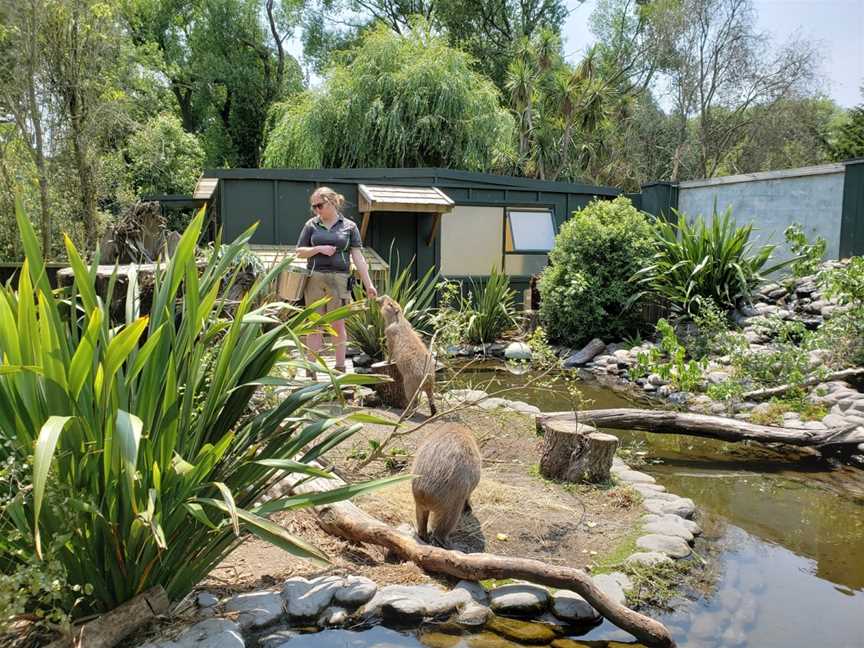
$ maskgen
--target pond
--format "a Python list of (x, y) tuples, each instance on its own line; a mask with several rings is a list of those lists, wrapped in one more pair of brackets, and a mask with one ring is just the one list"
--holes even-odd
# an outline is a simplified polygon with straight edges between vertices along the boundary
[[(700, 509), (702, 525), (716, 552), (709, 560), (718, 577), (710, 590), (676, 602), (672, 613), (651, 613), (669, 627), (679, 645), (704, 648), (746, 646), (762, 648), (861, 647), (864, 643), (864, 477), (860, 471), (833, 467), (809, 457), (789, 462), (770, 450), (690, 437), (618, 431), (622, 444), (648, 462), (637, 469), (650, 473), (671, 492), (693, 499)], [(374, 648), (428, 646), (516, 646), (510, 642), (490, 643), (482, 635), (443, 638), (436, 634), (407, 635), (383, 628), (364, 632), (330, 631), (290, 642), (299, 648), (316, 639), (322, 645)], [(448, 388), (469, 386), (490, 391), (505, 387), (516, 390), (502, 396), (535, 404), (544, 411), (571, 410), (573, 399), (564, 387), (525, 387), (530, 377), (491, 370), (460, 375)], [(566, 644), (566, 648), (634, 645), (632, 637), (606, 622)], [(588, 408), (633, 407), (620, 393), (590, 380), (579, 384)]]

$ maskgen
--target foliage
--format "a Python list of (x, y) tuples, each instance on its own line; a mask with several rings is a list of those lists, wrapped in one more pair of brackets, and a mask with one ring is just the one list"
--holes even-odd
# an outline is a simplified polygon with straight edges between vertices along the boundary
[(852, 258), (846, 263), (838, 267), (827, 268), (819, 274), (818, 281), (824, 288), (826, 297), (834, 299), (840, 304), (858, 306), (864, 306), (864, 257), (857, 256)]
[(515, 292), (510, 286), (509, 277), (493, 266), (487, 279), (480, 284), (471, 279), (469, 303), (463, 311), (466, 315), (465, 332), (468, 341), (477, 344), (494, 342), (506, 332), (515, 328)]
[(515, 316), (515, 292), (510, 286), (509, 277), (493, 267), (487, 280), (481, 281), (470, 279), (467, 288), (460, 282), (446, 281), (439, 284), (439, 306), (430, 321), (435, 331), (435, 345), (441, 350), (466, 341), (475, 344), (490, 343), (496, 341), (505, 333), (517, 327)]
[[(834, 160), (841, 161), (864, 157), (864, 104), (860, 104), (848, 110), (844, 119), (832, 129), (830, 140), (831, 154)], [(864, 86), (861, 91), (864, 93)]]
[(623, 196), (610, 201), (595, 200), (563, 224), (550, 254), (550, 265), (544, 270), (538, 285), (541, 295), (540, 319), (551, 339), (576, 345), (595, 337), (618, 337), (640, 327), (638, 304), (626, 309), (625, 304), (632, 299), (636, 289), (628, 279), (644, 266), (650, 257), (651, 228), (643, 215)]
[(750, 420), (755, 424), (782, 426), (784, 421), (783, 415), (789, 412), (795, 412), (799, 414), (801, 419), (805, 421), (819, 421), (829, 413), (824, 405), (807, 402), (805, 390), (794, 390), (783, 398), (774, 398), (768, 403), (766, 408), (752, 412)]
[(707, 365), (705, 361), (692, 359), (686, 360), (687, 350), (679, 341), (672, 325), (666, 319), (660, 319), (655, 327), (659, 336), (658, 345), (638, 354), (636, 363), (630, 373), (632, 378), (643, 377), (652, 374), (657, 374), (664, 380), (670, 382), (679, 391), (695, 391), (701, 386), (703, 373)]
[(204, 151), (194, 135), (185, 132), (179, 119), (170, 113), (162, 113), (149, 121), (130, 138), (126, 151), (130, 161), (129, 167), (133, 185), (140, 195), (182, 194), (191, 194), (201, 173), (204, 161)]
[(815, 273), (818, 269), (824, 257), (827, 247), (827, 242), (823, 237), (819, 236), (811, 243), (799, 224), (791, 224), (784, 232), (786, 242), (796, 259), (791, 266), (792, 272), (795, 277), (803, 277)]
[(775, 317), (766, 319), (760, 324), (754, 323), (774, 339), (770, 347), (754, 351), (744, 346), (732, 353), (732, 364), (737, 380), (755, 387), (763, 387), (784, 384), (794, 385), (803, 382), (810, 373), (810, 363), (807, 349), (811, 347), (812, 334), (799, 321), (786, 321)]
[(549, 343), (548, 336), (545, 329), (541, 326), (537, 326), (527, 339), (527, 343), (532, 352), (532, 362), (541, 367), (550, 367), (558, 365), (558, 357)]
[[(399, 258), (394, 259), (391, 251), (389, 272), (385, 276), (384, 285), (378, 287), (380, 294), (389, 296), (401, 306), (404, 316), (419, 334), (427, 334), (431, 308), (435, 299), (435, 292), (438, 276), (435, 268), (431, 268), (418, 280), (414, 280), (412, 270), (413, 260), (400, 270)], [(365, 300), (365, 307), (346, 319), (346, 329), (349, 336), (359, 347), (368, 356), (374, 361), (384, 360), (386, 356), (385, 331), (385, 324), (378, 302), (366, 299), (364, 287), (358, 283), (354, 289), (354, 296), (358, 301)]]
[(834, 363), (838, 365), (858, 365), (864, 363), (864, 257), (853, 257), (844, 265), (824, 269), (816, 277), (823, 288), (825, 296), (836, 301), (840, 306), (816, 333), (818, 347), (828, 350)]
[(742, 346), (745, 342), (741, 336), (731, 331), (729, 327), (728, 313), (720, 309), (714, 301), (700, 296), (696, 298), (697, 308), (696, 312), (693, 316), (692, 320), (697, 332), (687, 344), (689, 354), (696, 359), (701, 359), (710, 355), (723, 356), (731, 353)]
[(749, 301), (753, 288), (763, 281), (763, 277), (785, 267), (796, 259), (779, 262), (768, 267), (775, 245), (764, 245), (754, 251), (750, 241), (753, 225), (736, 226), (730, 209), (721, 214), (714, 213), (708, 225), (700, 215), (691, 225), (684, 214), (676, 212), (678, 219), (676, 225), (658, 219), (654, 223), (652, 231), (654, 254), (650, 262), (633, 275), (633, 280), (644, 289), (639, 295), (650, 293), (669, 302), (675, 311), (691, 317), (698, 311), (697, 297), (707, 298), (723, 308), (732, 309), (741, 301)]
[[(108, 308), (116, 282), (112, 281), (104, 301), (97, 291), (96, 268), (88, 269), (68, 238), (66, 242), (75, 284), (63, 293), (51, 291), (35, 234), (19, 205), (17, 218), (27, 258), (16, 291), (10, 285), (0, 289), (0, 343), (4, 362), (0, 374), (0, 460), (27, 465), (32, 489), (20, 490), (2, 512), (0, 528), (15, 530), (0, 540), (0, 572), (17, 573), (32, 555), (47, 560), (53, 546), (68, 583), (84, 592), (84, 601), (64, 600), (63, 610), (76, 616), (108, 610), (157, 583), (176, 601), (241, 542), (241, 531), (250, 532), (298, 556), (321, 562), (327, 558), (318, 550), (266, 519), (274, 512), (342, 499), (377, 485), (359, 484), (326, 493), (287, 497), (260, 503), (271, 482), (288, 474), (322, 475), (310, 462), (354, 433), (359, 424), (349, 424), (348, 417), (325, 418), (313, 406), (338, 396), (341, 385), (364, 382), (361, 377), (335, 376), (330, 383), (294, 388), (289, 380), (268, 377), (278, 363), (305, 367), (299, 337), (346, 314), (346, 308), (320, 318), (311, 306), (304, 310), (287, 308), (282, 322), (272, 315), (270, 306), (253, 308), (256, 298), (282, 267), (278, 266), (249, 290), (229, 314), (221, 296), (232, 259), (248, 243), (253, 227), (198, 269), (194, 253), (205, 215), (201, 211), (183, 235), (172, 259), (154, 281), (150, 316), (140, 317), (134, 291), (128, 291), (123, 325), (111, 322)], [(289, 394), (276, 405), (258, 401), (256, 411), (250, 411), (251, 400), (261, 385), (289, 387)]]
[(428, 27), (420, 25), (403, 37), (381, 27), (367, 32), (357, 49), (330, 69), (322, 88), (273, 107), (264, 158), (265, 166), (312, 168), (433, 166), (487, 171), (510, 144), (512, 121), (499, 104), (498, 93), (494, 85), (471, 69), (472, 61), (466, 54), (447, 46), (443, 39), (432, 34)]

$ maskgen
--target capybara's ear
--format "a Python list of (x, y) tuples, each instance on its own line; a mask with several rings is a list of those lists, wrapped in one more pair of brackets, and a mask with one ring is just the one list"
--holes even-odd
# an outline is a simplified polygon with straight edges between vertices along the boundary
[(375, 300), (379, 305), (383, 305), (386, 295), (379, 295), (379, 296), (375, 298)]

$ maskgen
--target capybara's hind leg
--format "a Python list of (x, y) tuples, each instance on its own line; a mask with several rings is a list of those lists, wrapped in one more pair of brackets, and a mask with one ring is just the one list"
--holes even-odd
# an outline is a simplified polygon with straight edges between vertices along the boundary
[(415, 504), (416, 520), (416, 530), (418, 535), (422, 540), (426, 541), (428, 540), (427, 527), (428, 529), (429, 510)]
[(464, 502), (460, 505), (458, 503), (447, 511), (439, 515), (435, 516), (433, 534), (442, 547), (448, 546), (448, 539), (457, 526), (462, 514), (464, 507)]

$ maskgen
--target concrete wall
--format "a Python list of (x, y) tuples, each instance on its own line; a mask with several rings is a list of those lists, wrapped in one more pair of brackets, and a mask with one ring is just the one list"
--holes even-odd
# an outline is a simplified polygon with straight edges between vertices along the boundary
[(844, 167), (841, 163), (789, 170), (773, 171), (679, 183), (678, 210), (692, 219), (699, 215), (710, 217), (715, 201), (718, 214), (730, 206), (738, 224), (753, 222), (755, 235), (750, 239), (759, 244), (768, 242), (780, 245), (774, 255), (778, 259), (790, 256), (785, 246), (784, 231), (792, 223), (800, 224), (810, 240), (820, 235), (827, 240), (827, 258), (839, 257), (844, 178)]

